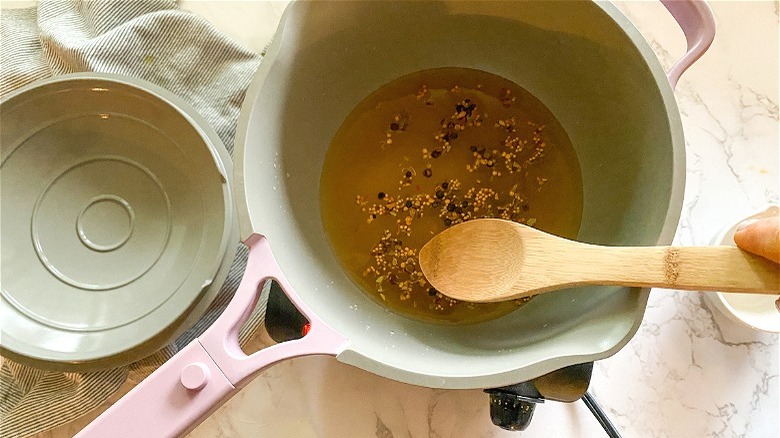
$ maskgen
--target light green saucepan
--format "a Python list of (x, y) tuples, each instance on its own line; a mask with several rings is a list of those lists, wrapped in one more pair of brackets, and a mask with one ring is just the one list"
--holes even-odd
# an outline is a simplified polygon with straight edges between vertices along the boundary
[(581, 165), (584, 188), (583, 217), (578, 240), (609, 245), (643, 245), (670, 244), (681, 210), (685, 171), (683, 132), (670, 81), (676, 82), (682, 70), (707, 48), (714, 32), (710, 9), (701, 2), (665, 2), (689, 36), (689, 53), (667, 76), (646, 41), (623, 14), (609, 2), (569, 1), (314, 2), (292, 3), (250, 90), (240, 120), (236, 159), (236, 186), (242, 239), (254, 232), (265, 236), (290, 287), (319, 317), (350, 341), (337, 359), (389, 378), (420, 385), (445, 388), (486, 388), (524, 381), (565, 366), (600, 359), (616, 353), (639, 328), (649, 291), (606, 286), (540, 296), (509, 315), (477, 325), (455, 327), (427, 324), (390, 312), (366, 296), (348, 277), (331, 251), (318, 211), (321, 169), (331, 138), (355, 105), (380, 86), (409, 73), (425, 69), (453, 66), (480, 69), (505, 77), (530, 91), (554, 113), (569, 135)]

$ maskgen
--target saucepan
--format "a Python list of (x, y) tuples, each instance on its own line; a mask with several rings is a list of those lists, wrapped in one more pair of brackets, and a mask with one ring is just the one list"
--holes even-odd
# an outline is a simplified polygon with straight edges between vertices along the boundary
[[(609, 2), (567, 1), (482, 2), (448, 1), (293, 2), (285, 12), (279, 30), (248, 92), (239, 123), (234, 168), (234, 184), (242, 241), (250, 248), (246, 273), (231, 303), (214, 325), (87, 427), (79, 436), (172, 436), (185, 433), (268, 366), (285, 359), (314, 354), (335, 356), (338, 360), (391, 379), (434, 388), (487, 388), (528, 380), (562, 367), (609, 357), (627, 343), (641, 322), (649, 290), (599, 286), (578, 292), (548, 294), (501, 318), (471, 326), (443, 326), (413, 320), (385, 309), (362, 292), (346, 275), (331, 251), (319, 215), (319, 181), (326, 150), (340, 123), (359, 101), (386, 82), (418, 70), (448, 66), (482, 69), (516, 82), (544, 102), (568, 132), (581, 165), (585, 200), (578, 240), (602, 244), (623, 245), (670, 244), (681, 212), (685, 170), (683, 131), (672, 91), (681, 74), (708, 48), (714, 36), (714, 21), (709, 7), (702, 1), (663, 1), (682, 27), (688, 41), (688, 53), (666, 74), (642, 35), (616, 7)], [(307, 335), (246, 355), (238, 345), (238, 333), (267, 281), (275, 280), (311, 325)]]

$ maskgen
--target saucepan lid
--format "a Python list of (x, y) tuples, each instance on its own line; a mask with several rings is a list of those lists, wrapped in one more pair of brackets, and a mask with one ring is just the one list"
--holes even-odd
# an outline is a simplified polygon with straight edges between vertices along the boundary
[(61, 76), (34, 83), (7, 96), (0, 104), (1, 141), (0, 157), (2, 252), (1, 345), (4, 355), (35, 366), (58, 369), (82, 369), (115, 366), (134, 361), (162, 347), (198, 317), (214, 297), (233, 259), (237, 234), (229, 178), (231, 161), (218, 137), (194, 109), (168, 91), (137, 79), (91, 73)]

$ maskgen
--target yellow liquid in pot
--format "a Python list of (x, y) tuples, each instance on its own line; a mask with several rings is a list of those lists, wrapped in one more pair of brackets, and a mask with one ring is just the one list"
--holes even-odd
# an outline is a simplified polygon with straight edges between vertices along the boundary
[(327, 152), (321, 182), (321, 211), (324, 227), (338, 260), (362, 290), (378, 302), (403, 315), (430, 322), (453, 324), (470, 324), (497, 318), (522, 306), (526, 301), (480, 304), (453, 301), (432, 288), (422, 276), (417, 259), (418, 250), (434, 235), (457, 223), (475, 218), (498, 217), (525, 223), (561, 236), (575, 238), (580, 225), (582, 210), (582, 183), (578, 160), (566, 132), (552, 114), (538, 99), (516, 84), (498, 76), (478, 70), (459, 68), (440, 68), (417, 72), (397, 79), (379, 88), (356, 106), (341, 125)]

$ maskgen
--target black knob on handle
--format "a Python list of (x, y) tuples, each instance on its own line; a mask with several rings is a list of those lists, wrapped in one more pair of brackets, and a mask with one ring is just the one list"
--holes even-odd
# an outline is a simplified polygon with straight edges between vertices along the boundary
[(513, 431), (521, 431), (526, 429), (530, 423), (534, 412), (536, 403), (522, 400), (516, 395), (505, 393), (495, 393), (490, 395), (490, 414), (493, 424), (503, 429)]
[(506, 430), (515, 431), (521, 431), (526, 429), (530, 423), (537, 403), (543, 403), (544, 400), (531, 382), (523, 382), (523, 383), (512, 385), (506, 387), (484, 390), (490, 397), (490, 414), (493, 424)]

